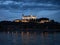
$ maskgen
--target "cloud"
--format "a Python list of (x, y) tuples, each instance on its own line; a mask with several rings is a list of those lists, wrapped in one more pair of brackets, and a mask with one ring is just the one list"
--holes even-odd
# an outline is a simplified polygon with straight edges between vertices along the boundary
[(3, 20), (9, 20), (20, 19), (21, 17), (20, 18), (21, 14), (20, 16), (21, 13), (13, 13), (8, 10), (0, 10), (0, 21)]
[(21, 2), (31, 2), (42, 3), (48, 3), (59, 4), (60, 6), (60, 0), (0, 0), (1, 1), (10, 1)]
[(49, 3), (42, 3), (30, 2), (21, 2), (9, 1), (0, 1), (0, 9), (13, 10), (11, 9), (16, 10), (27, 10), (27, 9), (31, 10), (29, 9), (34, 10), (42, 10), (40, 9), (45, 10), (60, 10), (60, 6), (58, 5), (53, 4)]
[[(56, 15), (60, 15), (60, 13), (57, 12), (60, 12), (60, 1), (59, 0), (0, 0), (0, 20), (3, 20), (6, 19), (6, 20), (14, 20), (14, 19), (18, 19), (18, 18), (21, 19), (21, 14), (23, 13), (23, 14), (28, 15), (31, 13), (34, 15), (38, 16), (38, 17), (46, 16), (46, 17), (49, 17), (50, 19), (55, 19), (55, 20), (58, 20), (59, 16), (56, 16)], [(51, 18), (52, 15), (52, 18)], [(56, 14), (57, 13), (57, 14)], [(54, 17), (55, 16), (55, 17)], [(56, 18), (57, 17), (57, 18)]]

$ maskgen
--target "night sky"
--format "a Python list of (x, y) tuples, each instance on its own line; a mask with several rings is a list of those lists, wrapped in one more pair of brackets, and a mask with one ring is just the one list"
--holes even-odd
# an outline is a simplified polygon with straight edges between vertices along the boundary
[(0, 0), (0, 21), (5, 20), (10, 20), (21, 19), (22, 15), (22, 14), (29, 15), (31, 14), (38, 17), (38, 18), (45, 17), (52, 19), (56, 21), (60, 22), (60, 0)]

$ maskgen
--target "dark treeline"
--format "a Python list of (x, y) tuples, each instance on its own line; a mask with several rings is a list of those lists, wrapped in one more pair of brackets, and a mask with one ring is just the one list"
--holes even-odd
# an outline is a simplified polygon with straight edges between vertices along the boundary
[[(30, 20), (30, 22), (17, 22), (5, 21), (1, 21), (0, 24), (0, 31), (16, 31), (17, 30), (22, 31), (23, 30), (24, 31), (29, 30), (27, 29), (34, 31), (34, 30), (39, 29), (40, 31), (44, 30), (47, 31), (49, 29), (53, 30), (57, 30), (57, 28), (60, 32), (60, 23), (56, 22), (55, 23), (52, 19), (52, 21), (47, 23), (48, 22), (42, 23), (36, 23), (39, 19), (37, 21), (33, 20)], [(31, 29), (35, 29), (33, 30)], [(25, 30), (25, 29), (26, 29), (26, 30)]]

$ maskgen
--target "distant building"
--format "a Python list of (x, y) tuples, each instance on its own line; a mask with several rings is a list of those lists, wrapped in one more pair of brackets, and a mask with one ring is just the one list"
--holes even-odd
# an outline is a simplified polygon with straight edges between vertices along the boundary
[(21, 22), (29, 22), (29, 20), (22, 19)]
[(26, 20), (35, 19), (36, 19), (36, 16), (28, 15), (30, 16), (24, 16), (23, 14), (22, 19), (26, 19), (24, 20), (28, 19)]
[(30, 15), (28, 16), (24, 16), (23, 14), (22, 19), (23, 20), (17, 19), (13, 21), (16, 22), (32, 22), (43, 23), (49, 22), (51, 21), (47, 18), (43, 18), (37, 19), (37, 17), (35, 16)]
[(15, 20), (13, 21), (15, 22), (21, 22), (21, 20), (17, 19)]
[(40, 22), (38, 23), (42, 23), (49, 22), (51, 21), (47, 18), (40, 18)]
[(36, 19), (36, 16), (28, 15), (30, 16), (24, 16), (23, 14), (22, 19), (23, 20), (17, 19), (13, 21), (16, 22), (28, 22), (32, 19)]

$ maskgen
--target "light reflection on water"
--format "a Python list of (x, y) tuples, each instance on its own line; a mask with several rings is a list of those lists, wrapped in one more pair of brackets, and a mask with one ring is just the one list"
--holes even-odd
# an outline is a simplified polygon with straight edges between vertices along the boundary
[(19, 32), (21, 33), (17, 32), (0, 32), (0, 45), (60, 45), (60, 33), (54, 32), (51, 33), (47, 32)]

